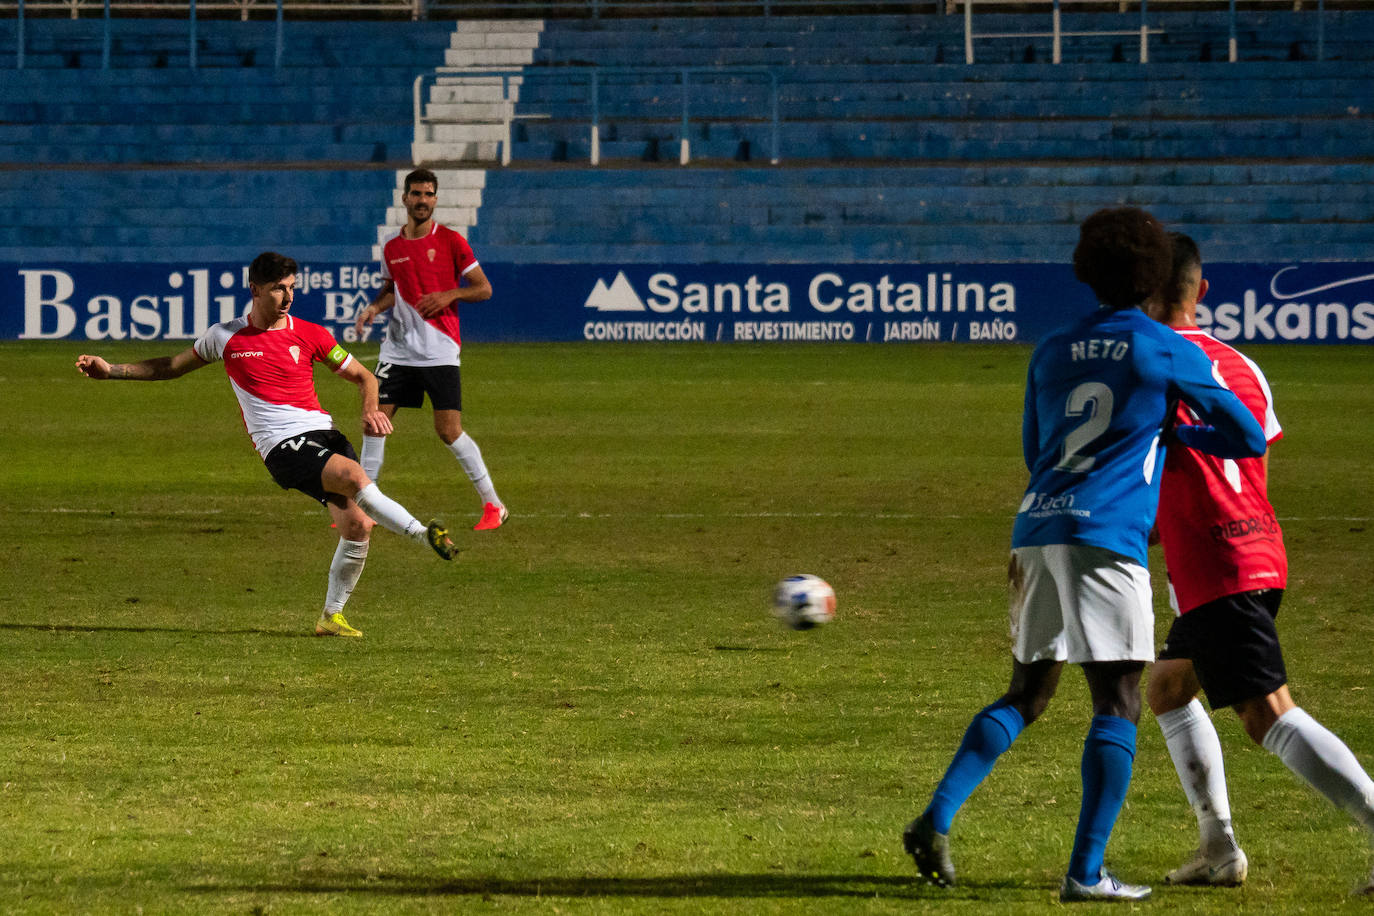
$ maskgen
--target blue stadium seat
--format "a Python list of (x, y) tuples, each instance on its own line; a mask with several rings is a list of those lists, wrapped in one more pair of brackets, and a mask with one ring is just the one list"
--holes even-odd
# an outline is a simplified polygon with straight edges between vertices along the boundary
[[(1211, 10), (1151, 10), (1150, 64), (1138, 64), (1136, 36), (1066, 36), (1061, 65), (1051, 64), (1047, 38), (977, 39), (978, 64), (963, 64), (962, 18), (934, 14), (550, 20), (521, 90), (516, 124), (513, 168), (491, 170), (472, 239), (486, 261), (1064, 260), (1082, 218), (1102, 205), (1139, 204), (1197, 235), (1212, 259), (1368, 258), (1374, 205), (1374, 118), (1366, 101), (1374, 72), (1374, 12), (1328, 10), (1322, 61), (1316, 61), (1312, 11), (1244, 11), (1238, 63), (1226, 63), (1227, 16)], [(383, 211), (394, 202), (395, 172), (410, 165), (412, 80), (445, 60), (452, 23), (289, 22), (282, 66), (276, 69), (272, 22), (199, 21), (194, 71), (185, 22), (115, 20), (109, 70), (103, 70), (100, 21), (44, 19), (29, 22), (23, 71), (15, 70), (14, 21), (0, 21), (0, 259), (243, 259), (270, 245), (306, 258), (369, 261)], [(676, 74), (612, 73), (647, 62), (674, 67), (770, 68), (777, 76), (782, 164), (773, 168), (770, 83), (756, 74), (690, 75), (692, 168), (678, 168), (683, 93)], [(61, 210), (62, 233), (32, 206), (32, 189), (54, 164), (83, 205)], [(588, 81), (568, 78), (589, 62), (604, 67), (599, 103), (602, 167), (591, 168)], [(1140, 13), (1071, 12), (1062, 21), (1070, 32), (1137, 28)], [(980, 31), (1046, 31), (1048, 13), (976, 13)], [(264, 222), (263, 200), (282, 203), (277, 221)]]

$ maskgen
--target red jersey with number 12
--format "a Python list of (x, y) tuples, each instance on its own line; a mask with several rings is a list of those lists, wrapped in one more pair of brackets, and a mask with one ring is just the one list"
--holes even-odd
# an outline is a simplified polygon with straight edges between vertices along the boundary
[[(1178, 612), (1183, 613), (1227, 595), (1260, 589), (1286, 587), (1287, 562), (1281, 529), (1267, 496), (1266, 467), (1262, 458), (1222, 459), (1174, 444), (1168, 448), (1162, 480), (1157, 525)], [(1180, 328), (1177, 332), (1204, 350), (1213, 364), (1213, 375), (1234, 392), (1259, 421), (1270, 444), (1283, 436), (1273, 409), (1270, 387), (1258, 366), (1242, 354), (1198, 328)], [(1196, 423), (1188, 409), (1180, 404), (1178, 424)]]
[(460, 349), (459, 317), (456, 304), (426, 320), (413, 306), (426, 294), (460, 288), (460, 278), (479, 265), (472, 250), (460, 234), (436, 222), (427, 235), (418, 239), (407, 239), (402, 229), (383, 245), (382, 275), (394, 281), (396, 298), (379, 358), (383, 362), (414, 366), (458, 365)]

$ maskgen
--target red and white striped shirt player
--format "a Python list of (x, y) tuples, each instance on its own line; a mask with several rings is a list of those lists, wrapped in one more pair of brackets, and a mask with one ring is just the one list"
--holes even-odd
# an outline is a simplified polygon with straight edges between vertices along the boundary
[[(1365, 828), (1367, 837), (1374, 842), (1374, 783), (1348, 747), (1293, 700), (1275, 622), (1289, 578), (1282, 530), (1267, 493), (1268, 453), (1258, 459), (1218, 460), (1174, 443), (1169, 446), (1164, 466), (1157, 524), (1171, 581), (1171, 598), (1177, 612), (1150, 676), (1146, 694), (1199, 827), (1198, 845), (1191, 858), (1164, 876), (1167, 884), (1237, 885), (1247, 880), (1248, 860), (1234, 833), (1219, 736), (1196, 694), (1204, 691), (1212, 708), (1233, 707), (1247, 735)], [(1255, 362), (1196, 326), (1197, 304), (1208, 292), (1196, 243), (1184, 234), (1173, 234), (1174, 275), (1151, 314), (1203, 350), (1212, 363), (1214, 375), (1237, 395), (1263, 428), (1268, 444), (1283, 436), (1267, 380)], [(1194, 420), (1184, 409), (1175, 420), (1188, 425)], [(1360, 890), (1374, 893), (1373, 874)]]
[[(1169, 448), (1161, 484), (1161, 505), (1168, 508), (1157, 516), (1176, 611), (1183, 613), (1227, 595), (1258, 589), (1286, 588), (1288, 566), (1282, 531), (1267, 493), (1267, 458), (1222, 459), (1192, 449)], [(1213, 365), (1214, 375), (1240, 398), (1263, 428), (1269, 444), (1284, 435), (1274, 411), (1270, 386), (1260, 368), (1243, 354), (1198, 327), (1182, 327), (1175, 330), (1205, 351)], [(1178, 424), (1196, 422), (1185, 406), (1179, 405)]]
[(431, 220), (428, 232), (419, 238), (406, 238), (404, 229), (398, 230), (383, 246), (382, 275), (394, 285), (397, 306), (390, 310), (387, 333), (379, 354), (379, 362), (413, 366), (460, 365), (461, 341), (459, 314), (455, 307), (444, 308), (428, 317), (422, 316), (416, 307), (427, 293), (460, 288), (460, 279), (481, 268), (468, 242), (455, 230)]
[(313, 363), (324, 362), (337, 372), (346, 369), (354, 359), (339, 346), (325, 327), (287, 315), (285, 327), (269, 329), (255, 327), (247, 315), (213, 326), (192, 345), (197, 355), (207, 363), (223, 360), (230, 384), (239, 402), (244, 423), (257, 451), (265, 459), (280, 442), (299, 434), (334, 428), (331, 416), (321, 407), (313, 380)]
[[(380, 409), (391, 418), (402, 407), (421, 407), (427, 395), (434, 414), (434, 430), (470, 479), (482, 503), (482, 514), (474, 530), (498, 529), (510, 515), (496, 491), (479, 447), (462, 426), (461, 340), (458, 304), (484, 301), (491, 297), (491, 285), (464, 236), (433, 219), (439, 179), (428, 169), (418, 169), (405, 176), (403, 200), (408, 222), (384, 243), (381, 271), (385, 280), (376, 298), (356, 315), (355, 328), (363, 340), (374, 318), (386, 311), (390, 316), (376, 371), (380, 384)], [(368, 476), (377, 479), (385, 457), (385, 436), (365, 434), (361, 462)]]
[(348, 439), (335, 428), (331, 417), (321, 406), (313, 381), (313, 365), (320, 361), (360, 390), (364, 431), (383, 435), (391, 430), (390, 418), (378, 408), (378, 379), (336, 343), (328, 329), (291, 315), (298, 266), (293, 259), (268, 251), (255, 259), (248, 271), (253, 304), (246, 315), (213, 326), (187, 349), (175, 355), (113, 366), (101, 357), (82, 354), (75, 366), (92, 379), (168, 380), (221, 360), (240, 406), (243, 422), (271, 477), (284, 489), (297, 489), (326, 506), (341, 537), (330, 567), (324, 608), (314, 630), (317, 635), (361, 637), (363, 633), (350, 625), (342, 613), (365, 564), (372, 527), (377, 524), (430, 547), (445, 560), (458, 553), (443, 526), (432, 520), (427, 526), (382, 492), (363, 470)]

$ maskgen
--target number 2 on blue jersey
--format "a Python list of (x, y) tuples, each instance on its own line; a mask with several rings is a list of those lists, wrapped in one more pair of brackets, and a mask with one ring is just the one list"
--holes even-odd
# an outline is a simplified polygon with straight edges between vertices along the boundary
[(1087, 417), (1067, 433), (1063, 441), (1063, 454), (1055, 469), (1073, 473), (1084, 473), (1092, 469), (1096, 462), (1096, 457), (1081, 453), (1109, 429), (1114, 403), (1114, 397), (1111, 388), (1099, 382), (1085, 382), (1072, 389), (1066, 402), (1065, 413), (1067, 417)]

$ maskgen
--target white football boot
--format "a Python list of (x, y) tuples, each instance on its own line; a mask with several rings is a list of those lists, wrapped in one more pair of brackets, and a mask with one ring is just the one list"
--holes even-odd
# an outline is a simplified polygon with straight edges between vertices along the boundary
[(1243, 850), (1237, 847), (1216, 856), (1207, 856), (1200, 848), (1195, 850), (1191, 859), (1165, 875), (1164, 883), (1174, 885), (1241, 886), (1248, 876), (1248, 860)]
[(1148, 899), (1153, 891), (1148, 886), (1125, 884), (1105, 868), (1100, 871), (1100, 879), (1097, 883), (1090, 885), (1081, 884), (1071, 877), (1066, 875), (1060, 890), (1060, 902), (1099, 901), (1136, 901)]

